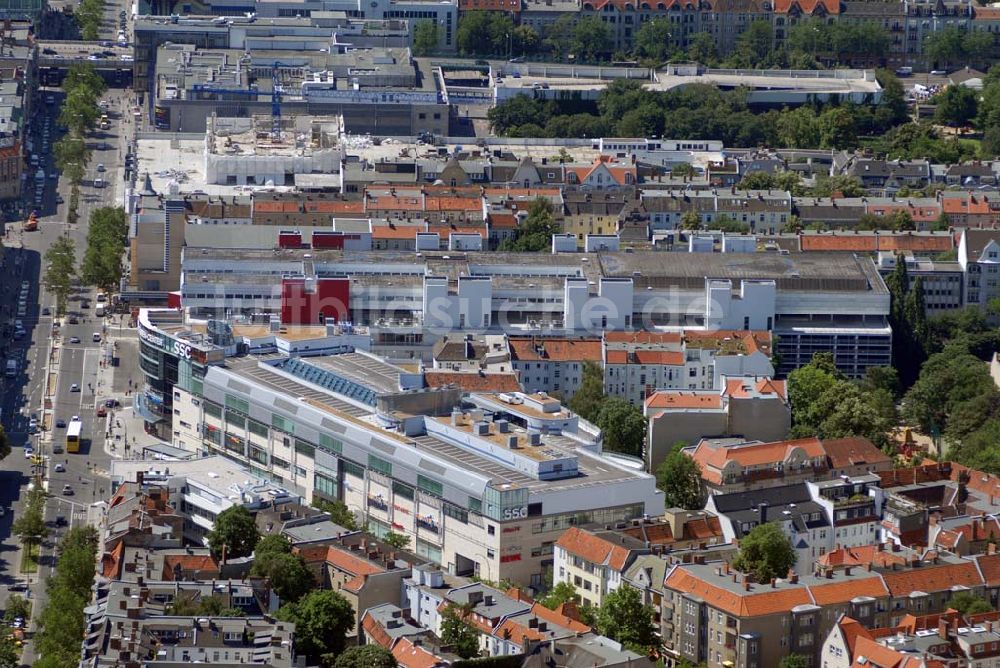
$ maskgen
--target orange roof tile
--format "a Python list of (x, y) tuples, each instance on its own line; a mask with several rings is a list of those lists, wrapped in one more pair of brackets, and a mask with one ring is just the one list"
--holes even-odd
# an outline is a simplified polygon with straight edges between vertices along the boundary
[(624, 570), (630, 550), (610, 542), (591, 533), (576, 527), (571, 527), (562, 534), (556, 542), (557, 546), (576, 556), (598, 565), (606, 565), (616, 571)]
[(983, 21), (992, 20), (1000, 20), (1000, 8), (996, 7), (981, 7), (973, 5), (972, 7), (974, 14), (974, 20), (979, 20)]
[(400, 668), (434, 668), (442, 663), (437, 656), (422, 647), (414, 645), (413, 642), (406, 638), (401, 637), (396, 639), (391, 650), (398, 663)]
[(844, 638), (851, 656), (854, 654), (854, 648), (859, 637), (871, 638), (871, 634), (865, 626), (855, 619), (846, 616), (840, 619), (839, 627)]
[(425, 380), (428, 388), (436, 388), (448, 385), (456, 385), (466, 392), (514, 392), (523, 390), (514, 373), (496, 373), (482, 374), (475, 372), (463, 372), (425, 371)]
[(107, 578), (114, 579), (118, 579), (120, 575), (122, 563), (122, 558), (124, 551), (124, 541), (119, 541), (116, 546), (112, 549), (110, 553), (107, 553), (102, 556), (102, 575)]
[(914, 591), (932, 592), (945, 591), (956, 585), (963, 585), (970, 588), (983, 585), (983, 580), (974, 562), (966, 563), (944, 564), (932, 566), (924, 566), (901, 572), (886, 572), (882, 576), (889, 591), (893, 597), (905, 596)]
[(383, 568), (366, 559), (357, 556), (337, 547), (331, 546), (327, 550), (326, 562), (329, 566), (356, 577), (345, 585), (350, 589), (355, 590), (362, 585), (366, 576), (384, 572)]
[(865, 579), (853, 578), (829, 584), (815, 585), (808, 587), (816, 604), (821, 606), (845, 603), (858, 596), (868, 596), (876, 598), (888, 596), (888, 591), (879, 576), (875, 575)]
[(572, 631), (579, 633), (585, 633), (591, 631), (591, 627), (573, 618), (567, 616), (544, 606), (536, 602), (532, 604), (531, 613), (551, 623), (557, 624)]
[(705, 441), (700, 442), (694, 452), (692, 458), (699, 462), (703, 468), (710, 466), (716, 469), (723, 469), (728, 461), (735, 461), (742, 467), (764, 465), (784, 461), (793, 448), (801, 448), (809, 458), (821, 457), (825, 454), (822, 444), (817, 437), (807, 438), (733, 447), (714, 447)]
[(683, 366), (685, 361), (683, 352), (677, 351), (636, 350), (634, 354), (635, 363), (647, 365)]
[[(592, 361), (599, 362), (601, 358), (601, 343), (599, 339), (575, 339), (553, 338), (536, 339), (529, 337), (509, 337), (509, 344), (513, 361), (539, 361), (543, 360), (560, 361)], [(537, 347), (541, 345), (541, 352)]]
[(376, 240), (381, 239), (415, 239), (418, 232), (426, 231), (420, 226), (398, 226), (376, 225), (372, 227), (372, 238)]
[(852, 668), (871, 668), (875, 666), (882, 668), (916, 668), (926, 666), (922, 655), (910, 655), (902, 653), (880, 644), (876, 640), (865, 637), (858, 637), (855, 644), (854, 660), (851, 664)]
[(361, 625), (368, 640), (388, 650), (392, 647), (392, 638), (377, 620), (367, 611), (363, 615)]
[(167, 581), (172, 581), (174, 578), (174, 571), (179, 566), (182, 572), (197, 573), (206, 574), (219, 572), (219, 563), (210, 555), (167, 555), (164, 559), (162, 578)]
[(875, 252), (877, 248), (877, 237), (873, 234), (842, 235), (828, 234), (804, 234), (799, 237), (800, 251), (825, 251), (864, 252)]
[(681, 332), (661, 332), (639, 331), (635, 332), (616, 331), (604, 333), (604, 342), (609, 343), (662, 344), (673, 343), (679, 344), (683, 338)]
[(1000, 554), (995, 554), (991, 555), (981, 555), (975, 558), (984, 579), (988, 586), (993, 587), (1000, 585)]
[(804, 586), (781, 584), (777, 589), (751, 584), (749, 591), (739, 593), (733, 592), (705, 581), (681, 567), (675, 567), (666, 577), (665, 584), (672, 589), (689, 593), (699, 596), (708, 604), (736, 616), (745, 617), (767, 615), (787, 611), (798, 605), (811, 604), (812, 600)]
[[(774, 395), (783, 399), (787, 399), (787, 389), (786, 382), (782, 380), (775, 380), (768, 378), (753, 381), (753, 391), (758, 394), (765, 395)], [(746, 380), (742, 378), (727, 378), (726, 381), (725, 395), (736, 398), (747, 398), (753, 396), (750, 388), (747, 384)]]
[(656, 391), (645, 400), (645, 409), (722, 409), (722, 395), (714, 391), (700, 392), (690, 391)]
[(907, 561), (904, 556), (886, 549), (879, 544), (836, 548), (817, 558), (817, 563), (824, 566), (836, 567), (862, 567), (868, 564), (882, 568), (887, 568), (895, 564), (903, 564)]
[(892, 460), (869, 440), (862, 437), (845, 437), (847, 438), (823, 440), (823, 445), (831, 467), (837, 469), (860, 465), (873, 465), (877, 464), (890, 465)]

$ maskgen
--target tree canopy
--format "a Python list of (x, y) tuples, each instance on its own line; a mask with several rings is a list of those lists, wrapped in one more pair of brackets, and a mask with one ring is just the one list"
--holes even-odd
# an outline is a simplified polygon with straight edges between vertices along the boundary
[(218, 558), (222, 557), (224, 549), (226, 558), (240, 558), (252, 555), (260, 536), (252, 515), (242, 504), (237, 504), (223, 511), (216, 517), (213, 530), (209, 532), (207, 538), (209, 546), (213, 554)]
[(597, 627), (601, 634), (621, 643), (627, 648), (644, 655), (657, 645), (656, 629), (652, 621), (654, 612), (652, 606), (642, 603), (639, 591), (627, 585), (623, 585), (604, 596), (596, 617)]
[(769, 522), (756, 526), (740, 540), (739, 551), (733, 561), (733, 567), (740, 571), (749, 575), (757, 583), (768, 583), (773, 578), (785, 578), (796, 563), (796, 554), (788, 538), (776, 523)]
[(441, 616), (441, 639), (444, 644), (452, 647), (452, 651), (464, 659), (469, 659), (479, 655), (479, 632), (468, 620), (471, 610), (469, 606), (456, 606), (452, 605), (445, 609)]
[(970, 591), (959, 591), (950, 598), (946, 606), (955, 610), (965, 616), (979, 614), (993, 611), (993, 606), (985, 599), (976, 595)]
[(328, 655), (339, 655), (345, 648), (347, 634), (354, 629), (354, 611), (350, 603), (340, 593), (330, 590), (313, 590), (297, 602), (283, 604), (276, 614), (277, 619), (296, 623), (296, 650), (307, 656), (310, 665), (314, 665)]
[(558, 231), (551, 202), (547, 198), (538, 197), (529, 205), (528, 214), (524, 221), (519, 227), (517, 238), (512, 242), (505, 242), (503, 250), (522, 252), (542, 252), (551, 250), (552, 234)]
[(593, 422), (602, 429), (603, 437), (603, 445), (606, 450), (623, 453), (636, 457), (642, 457), (645, 444), (647, 425), (646, 420), (641, 411), (623, 399), (616, 397), (605, 398)]
[(686, 445), (682, 442), (677, 444), (672, 448), (671, 452), (657, 468), (656, 472), (657, 486), (663, 491), (665, 496), (664, 500), (666, 508), (681, 508), (689, 510), (701, 509), (705, 506), (706, 492), (701, 474), (701, 467), (696, 461), (680, 451)]
[(291, 552), (291, 544), (283, 535), (268, 535), (258, 541), (254, 551), (254, 562), (250, 574), (259, 577), (266, 577), (282, 602), (296, 602), (315, 585), (314, 577), (308, 569), (302, 557)]
[(394, 656), (387, 649), (375, 644), (362, 645), (364, 646), (349, 647), (336, 657), (331, 668), (397, 668), (398, 663)]

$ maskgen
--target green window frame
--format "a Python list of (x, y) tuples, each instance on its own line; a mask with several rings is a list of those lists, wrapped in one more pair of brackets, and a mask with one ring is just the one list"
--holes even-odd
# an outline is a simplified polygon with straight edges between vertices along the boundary
[(273, 467), (280, 468), (286, 470), (290, 469), (290, 463), (283, 459), (276, 456), (272, 456), (271, 460)]
[(452, 504), (445, 502), (443, 508), (443, 512), (446, 516), (464, 523), (468, 524), (468, 511)]
[(191, 384), (191, 389), (192, 393), (199, 397), (203, 396), (203, 380), (192, 379)]
[(365, 468), (362, 466), (348, 460), (341, 459), (343, 470), (346, 475), (350, 475), (354, 477), (364, 479), (365, 473)]
[(272, 414), (272, 427), (290, 434), (294, 434), (294, 423), (290, 420), (278, 414)]
[(269, 430), (266, 425), (256, 420), (248, 419), (248, 428), (251, 433), (262, 437), (267, 438), (269, 434)]
[(418, 474), (417, 479), (417, 487), (423, 491), (435, 495), (439, 497), (443, 496), (443, 484), (428, 477)]
[(368, 455), (368, 467), (373, 470), (388, 476), (392, 476), (392, 463), (381, 458), (371, 454)]
[(309, 457), (315, 459), (315, 446), (299, 439), (295, 439), (295, 451), (298, 453)]
[(227, 424), (239, 427), (241, 429), (245, 430), (246, 426), (247, 418), (242, 415), (230, 412), (228, 409), (225, 415), (225, 420)]
[(222, 407), (219, 405), (207, 400), (203, 401), (203, 407), (206, 414), (212, 417), (222, 419)]
[(481, 514), (482, 512), (482, 500), (478, 498), (472, 497), (470, 495), (468, 504), (469, 510)]
[(320, 434), (320, 446), (337, 454), (342, 454), (343, 450), (343, 444), (340, 440), (332, 438), (326, 434)]
[(249, 407), (249, 402), (238, 397), (226, 393), (225, 398), (225, 407), (247, 414), (250, 412)]
[(250, 445), (249, 452), (249, 458), (257, 462), (266, 466), (268, 461), (267, 451)]
[(337, 480), (332, 477), (318, 473), (314, 473), (314, 490), (327, 497), (335, 499), (339, 496), (338, 492), (339, 486)]
[(394, 494), (412, 501), (414, 498), (415, 493), (412, 486), (397, 481), (393, 481), (392, 486), (392, 490)]

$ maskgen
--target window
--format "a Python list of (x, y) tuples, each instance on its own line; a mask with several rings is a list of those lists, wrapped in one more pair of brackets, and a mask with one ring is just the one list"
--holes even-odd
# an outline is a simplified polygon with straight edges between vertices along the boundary
[(350, 475), (354, 477), (364, 479), (365, 470), (364, 467), (342, 458), (341, 463), (343, 470), (346, 475)]
[(247, 424), (249, 431), (253, 434), (267, 438), (269, 433), (268, 427), (262, 423), (252, 419), (248, 419)]
[(311, 458), (315, 458), (315, 446), (299, 439), (295, 439), (295, 451), (300, 454), (307, 456)]
[(439, 497), (443, 495), (443, 484), (425, 476), (418, 474), (417, 479), (417, 487), (423, 491), (433, 494)]
[(328, 450), (341, 455), (343, 451), (343, 445), (341, 441), (333, 438), (325, 434), (320, 434), (320, 446)]
[(374, 455), (368, 455), (368, 467), (373, 470), (384, 474), (388, 476), (392, 476), (392, 464), (389, 462)]
[(392, 490), (395, 495), (412, 501), (414, 497), (414, 491), (412, 487), (404, 483), (394, 481), (392, 484)]
[(272, 414), (272, 427), (288, 433), (294, 433), (294, 423), (291, 421), (277, 414)]
[(249, 405), (248, 401), (239, 398), (232, 395), (226, 394), (225, 399), (225, 404), (227, 408), (232, 409), (247, 414), (249, 413)]
[(290, 465), (288, 461), (272, 455), (272, 463), (274, 467), (283, 469), (288, 470)]
[(236, 426), (244, 430), (246, 429), (246, 418), (241, 415), (236, 414), (231, 412), (227, 409), (225, 417), (225, 422), (230, 425)]
[(332, 498), (338, 498), (338, 486), (335, 478), (318, 473), (314, 474), (314, 485), (315, 491), (325, 496)]
[(204, 409), (206, 414), (216, 418), (222, 418), (222, 407), (219, 405), (212, 402), (206, 400), (204, 403)]
[(480, 498), (469, 497), (468, 507), (470, 511), (478, 513), (482, 513), (482, 502)]

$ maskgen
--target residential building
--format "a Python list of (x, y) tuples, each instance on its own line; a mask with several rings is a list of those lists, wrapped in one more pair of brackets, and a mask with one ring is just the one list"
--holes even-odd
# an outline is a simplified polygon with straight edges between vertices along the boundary
[(900, 259), (906, 263), (907, 273), (911, 288), (916, 279), (920, 279), (924, 298), (926, 315), (931, 316), (953, 309), (963, 308), (965, 304), (964, 295), (965, 276), (960, 263), (949, 261), (935, 261), (925, 257), (879, 252), (877, 261), (880, 273), (885, 277), (892, 273)]
[(433, 347), (433, 369), (463, 372), (506, 373), (512, 370), (510, 349), (506, 335), (465, 335), (444, 336)]
[(706, 438), (732, 438), (751, 441), (776, 441), (787, 438), (791, 425), (791, 410), (785, 381), (777, 381), (769, 378), (743, 377), (730, 378), (723, 376), (723, 389), (701, 390), (665, 390), (653, 392), (644, 403), (644, 414), (648, 422), (646, 457), (648, 470), (654, 471), (678, 441), (697, 444)]
[(587, 361), (601, 364), (601, 339), (595, 338), (526, 337), (510, 336), (509, 340), (512, 367), (519, 375), (520, 381), (526, 393), (544, 392), (561, 397), (567, 402), (572, 398), (582, 381), (584, 365)]
[(708, 332), (693, 330), (678, 332), (608, 332), (604, 334), (602, 350), (605, 394), (623, 398), (633, 405), (640, 405), (655, 391), (665, 389), (720, 389), (726, 377), (749, 376), (770, 376), (775, 373), (771, 361), (771, 335), (768, 331), (725, 330)]
[(583, 607), (600, 607), (605, 596), (621, 586), (623, 574), (638, 555), (648, 553), (649, 548), (641, 541), (626, 535), (609, 532), (599, 532), (577, 527), (570, 527), (556, 541), (554, 554), (553, 583), (565, 582), (575, 587), (578, 601)]
[(965, 229), (961, 234), (958, 250), (958, 263), (965, 275), (965, 305), (985, 307), (998, 293), (998, 285), (1000, 266), (1000, 240), (995, 232), (991, 230)]

